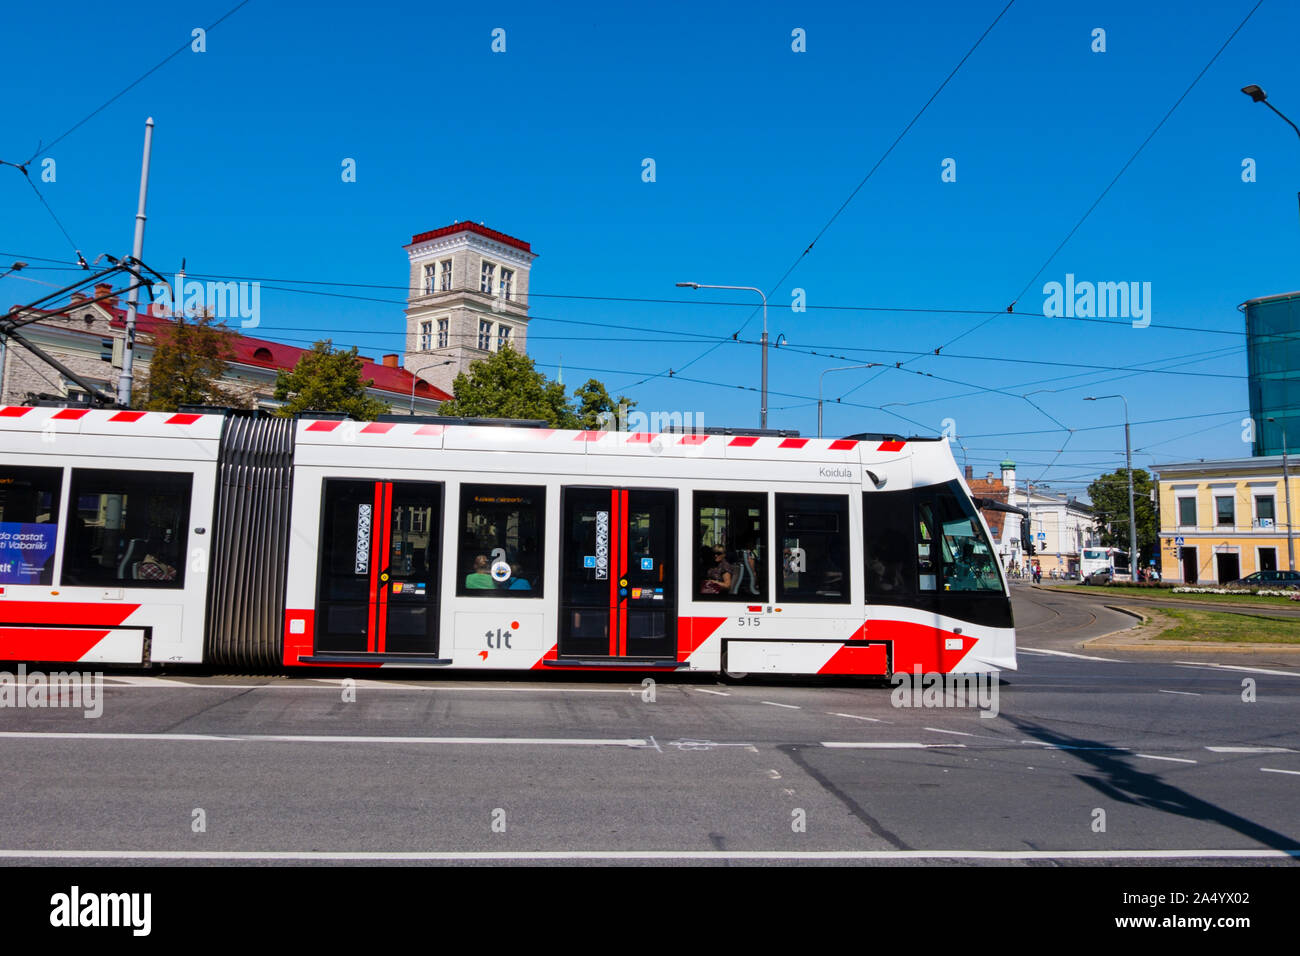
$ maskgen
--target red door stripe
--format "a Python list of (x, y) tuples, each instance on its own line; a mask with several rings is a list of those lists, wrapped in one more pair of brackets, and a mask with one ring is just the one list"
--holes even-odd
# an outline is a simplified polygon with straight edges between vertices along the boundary
[[(383, 485), (382, 540), (379, 564), (380, 574), (391, 576), (391, 571), (389, 567), (391, 550), (392, 500), (392, 483), (387, 481)], [(378, 635), (377, 640), (377, 650), (381, 653), (386, 651), (388, 600), (391, 580), (385, 581), (381, 579), (379, 583), (379, 606), (377, 612)]]
[(618, 652), (618, 564), (620, 520), (618, 514), (619, 495), (617, 489), (611, 489), (610, 494), (609, 527), (608, 541), (609, 541), (608, 569), (610, 588), (610, 596), (608, 626), (608, 652), (611, 657), (617, 656)]
[[(620, 493), (620, 519), (621, 525), (619, 559), (619, 573), (620, 583), (627, 578), (629, 564), (628, 555), (628, 537), (626, 530), (629, 517), (628, 491), (623, 489)], [(629, 593), (620, 596), (619, 635), (619, 656), (627, 656), (627, 620)]]
[(375, 482), (373, 494), (369, 549), (370, 560), (369, 575), (369, 597), (367, 639), (367, 651), (375, 652), (377, 626), (376, 621), (379, 566), (378, 551), (378, 540), (381, 536), (380, 525), (382, 518), (382, 483)]

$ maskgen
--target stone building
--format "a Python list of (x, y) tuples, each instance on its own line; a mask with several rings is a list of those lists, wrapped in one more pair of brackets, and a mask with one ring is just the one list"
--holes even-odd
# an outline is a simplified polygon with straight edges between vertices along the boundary
[[(114, 356), (121, 356), (120, 342), (124, 340), (126, 311), (115, 296), (96, 303), (88, 295), (73, 293), (72, 301), (76, 307), (66, 314), (44, 318), (22, 327), (21, 334), (80, 376), (106, 392), (116, 394), (120, 370)], [(278, 371), (292, 369), (307, 349), (238, 334), (234, 338), (234, 355), (219, 383), (224, 388), (246, 397), (253, 406), (270, 410), (281, 404), (273, 395)], [(17, 343), (0, 339), (0, 405), (26, 404), (41, 398), (82, 401), (89, 399), (80, 387)], [(363, 355), (362, 378), (370, 382), (367, 394), (388, 404), (394, 413), (434, 414), (451, 395), (401, 368), (398, 354), (388, 354), (378, 362)], [(171, 321), (164, 315), (140, 313), (137, 317), (137, 339), (134, 372), (137, 386), (148, 379), (152, 336)], [(112, 294), (112, 286), (102, 283), (96, 287), (94, 298)], [(33, 314), (24, 310), (15, 316), (21, 318)]]
[(456, 375), (468, 371), (471, 364), (508, 345), (523, 354), (526, 350), (530, 267), (536, 256), (527, 242), (472, 222), (460, 222), (414, 236), (406, 249), (410, 263), (404, 368), (445, 392), (450, 392)]

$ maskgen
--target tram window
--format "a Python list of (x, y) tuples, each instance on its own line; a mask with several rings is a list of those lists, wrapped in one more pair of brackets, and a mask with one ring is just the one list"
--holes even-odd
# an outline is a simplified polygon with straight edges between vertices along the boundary
[(463, 485), (461, 489), (461, 520), (457, 572), (457, 595), (471, 597), (543, 597), (545, 487), (528, 486)]
[(777, 597), (782, 601), (817, 603), (847, 603), (850, 598), (850, 569), (848, 557), (848, 497), (838, 495), (799, 495), (777, 494), (777, 529), (782, 549), (782, 570), (778, 578)]
[(918, 561), (921, 565), (920, 578), (921, 590), (1001, 592), (1003, 587), (996, 557), (983, 530), (973, 505), (960, 491), (956, 481), (918, 492)]
[(694, 496), (695, 522), (695, 539), (693, 545), (694, 572), (693, 593), (698, 600), (764, 602), (768, 600), (767, 549), (767, 494), (749, 493), (696, 492)]
[(192, 477), (190, 473), (144, 472), (74, 469), (71, 482), (68, 531), (64, 547), (62, 581), (63, 585), (123, 585), (131, 587), (180, 588), (184, 586)]
[(914, 547), (913, 504), (911, 489), (888, 492), (867, 492), (863, 496), (864, 552), (864, 575), (868, 602), (889, 603), (915, 596), (918, 585), (918, 556)]
[(62, 478), (62, 468), (0, 467), (0, 584), (14, 584), (50, 585), (53, 580), (53, 567), (57, 544), (59, 507)]

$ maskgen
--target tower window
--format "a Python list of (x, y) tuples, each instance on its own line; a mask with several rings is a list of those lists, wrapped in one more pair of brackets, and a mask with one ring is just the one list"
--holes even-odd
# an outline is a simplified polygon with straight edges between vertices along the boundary
[(440, 261), (440, 274), (439, 291), (451, 291), (452, 287), (452, 260), (449, 259)]
[(480, 291), (490, 295), (494, 293), (495, 275), (495, 264), (485, 261), (482, 262), (481, 269)]
[(485, 320), (480, 320), (479, 324), (478, 343), (478, 348), (485, 351), (490, 350), (491, 344), (491, 340), (492, 322)]
[(435, 273), (436, 267), (432, 264), (424, 266), (424, 284), (423, 288), (425, 294), (432, 294), (435, 290)]
[(428, 351), (431, 346), (431, 337), (432, 323), (428, 321), (423, 321), (420, 326), (420, 334), (419, 347), (420, 351)]
[(444, 318), (438, 320), (437, 325), (437, 348), (445, 348), (448, 346), (449, 335), (448, 326), (448, 319)]
[(511, 300), (513, 292), (513, 282), (514, 274), (513, 270), (502, 267), (500, 274), (500, 297), (506, 300)]
[(497, 347), (498, 351), (510, 345), (511, 327), (500, 323), (498, 326)]

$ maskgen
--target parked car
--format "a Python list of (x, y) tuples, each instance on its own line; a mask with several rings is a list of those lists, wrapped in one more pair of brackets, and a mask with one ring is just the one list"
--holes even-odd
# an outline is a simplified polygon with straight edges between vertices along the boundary
[(1257, 571), (1243, 578), (1227, 582), (1223, 586), (1227, 588), (1254, 588), (1277, 589), (1300, 588), (1300, 572), (1288, 571)]
[(1112, 579), (1112, 572), (1108, 569), (1101, 569), (1090, 574), (1081, 580), (1081, 584), (1088, 585), (1107, 585), (1111, 583)]

